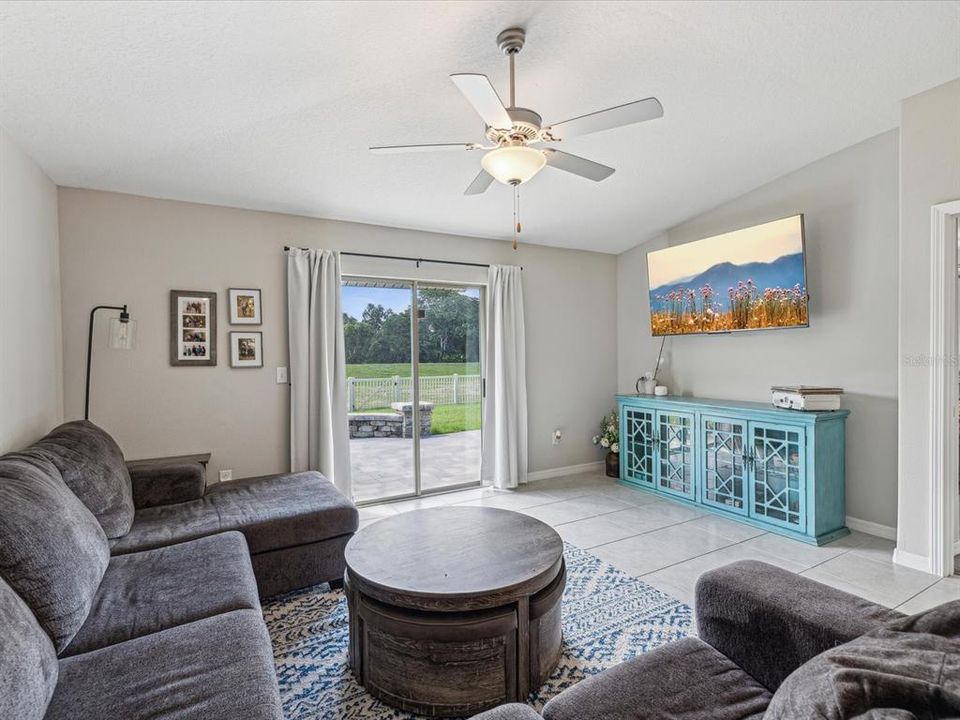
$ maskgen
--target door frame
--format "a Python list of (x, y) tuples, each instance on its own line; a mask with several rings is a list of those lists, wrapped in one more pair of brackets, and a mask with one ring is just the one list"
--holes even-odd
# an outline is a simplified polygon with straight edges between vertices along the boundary
[[(481, 453), (483, 440), (483, 422), (485, 402), (485, 358), (486, 296), (488, 289), (487, 283), (463, 281), (432, 280), (391, 275), (354, 273), (341, 274), (341, 286), (350, 279), (391, 281), (410, 285), (411, 295), (411, 325), (410, 329), (411, 357), (412, 423), (414, 428), (420, 428), (419, 379), (419, 291), (420, 286), (446, 288), (477, 288), (479, 292), (479, 320), (478, 324), (479, 344), (478, 352), (481, 382)], [(413, 433), (412, 439), (414, 475), (414, 492), (356, 501), (357, 507), (402, 501), (479, 487), (483, 484), (479, 468), (477, 482), (461, 483), (423, 491), (421, 474), (420, 436), (419, 431)]]
[(956, 360), (960, 351), (958, 344), (958, 285), (960, 278), (958, 263), (958, 224), (960, 220), (960, 200), (934, 205), (931, 210), (930, 319), (930, 348), (928, 409), (929, 435), (929, 468), (928, 489), (930, 501), (929, 516), (929, 573), (945, 577), (954, 573), (954, 556), (960, 549), (955, 542), (960, 515), (958, 496), (958, 478), (960, 474), (960, 460), (958, 456), (960, 393)]

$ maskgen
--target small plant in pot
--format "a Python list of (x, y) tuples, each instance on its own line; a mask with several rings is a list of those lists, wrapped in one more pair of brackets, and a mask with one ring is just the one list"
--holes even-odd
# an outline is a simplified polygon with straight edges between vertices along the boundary
[(612, 411), (610, 415), (603, 418), (600, 425), (601, 432), (592, 438), (593, 444), (598, 445), (608, 450), (605, 460), (606, 466), (606, 473), (607, 477), (619, 478), (619, 419), (616, 411)]

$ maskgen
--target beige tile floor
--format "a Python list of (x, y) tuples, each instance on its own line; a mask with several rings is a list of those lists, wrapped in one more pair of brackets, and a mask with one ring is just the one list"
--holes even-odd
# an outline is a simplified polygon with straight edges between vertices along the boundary
[(823, 547), (811, 546), (615, 484), (598, 472), (530, 483), (515, 491), (499, 491), (483, 488), (361, 508), (361, 526), (410, 509), (451, 505), (481, 505), (504, 508), (528, 514), (552, 525), (563, 538), (692, 606), (695, 582), (701, 573), (739, 559), (759, 559), (910, 614), (949, 600), (960, 599), (960, 577), (942, 578), (895, 565), (891, 561), (894, 542), (857, 532)]

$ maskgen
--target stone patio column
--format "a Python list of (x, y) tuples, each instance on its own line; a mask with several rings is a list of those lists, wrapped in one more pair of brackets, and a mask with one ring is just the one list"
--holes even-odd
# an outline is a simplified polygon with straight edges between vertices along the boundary
[[(403, 416), (403, 430), (402, 437), (407, 438), (413, 438), (413, 403), (403, 402), (391, 403), (391, 408)], [(421, 402), (419, 406), (420, 410), (420, 437), (429, 437), (432, 433), (432, 414), (434, 403)]]

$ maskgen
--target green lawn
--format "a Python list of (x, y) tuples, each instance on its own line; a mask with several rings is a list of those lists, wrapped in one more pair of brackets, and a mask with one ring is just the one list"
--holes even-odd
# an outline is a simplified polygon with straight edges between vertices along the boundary
[[(470, 404), (446, 405), (435, 405), (433, 409), (431, 431), (433, 435), (437, 435), (461, 432), (468, 430), (479, 430), (481, 426), (481, 414), (480, 403), (472, 403)], [(364, 413), (386, 413), (393, 412), (391, 408), (384, 407), (358, 411)]]
[(479, 430), (481, 425), (481, 418), (480, 403), (473, 403), (469, 404), (447, 405), (434, 405), (432, 419), (432, 434), (436, 435), (460, 432), (467, 430)]
[[(383, 378), (396, 376), (405, 377), (412, 377), (412, 366), (408, 363), (397, 363), (393, 364), (347, 364), (347, 377), (364, 378)], [(469, 375), (477, 375), (480, 371), (478, 362), (471, 363), (420, 363), (420, 377), (432, 376)]]

